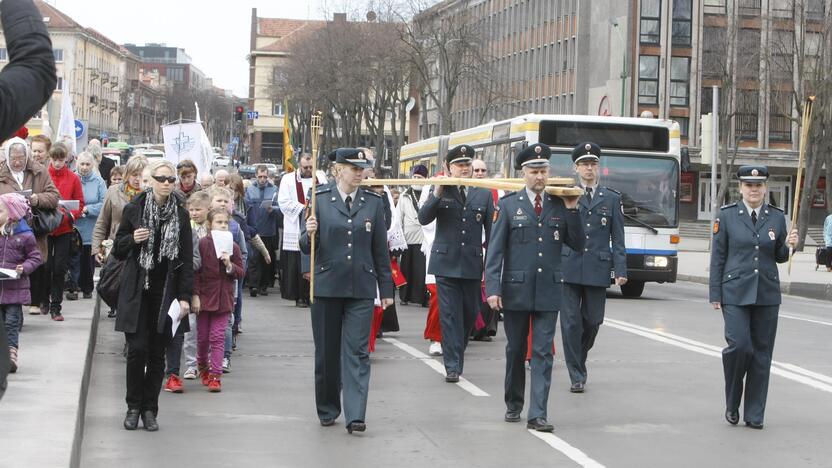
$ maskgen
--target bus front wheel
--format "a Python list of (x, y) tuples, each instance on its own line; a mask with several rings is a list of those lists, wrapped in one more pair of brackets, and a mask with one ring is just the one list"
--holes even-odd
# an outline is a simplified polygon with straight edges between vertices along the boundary
[(641, 296), (643, 292), (645, 284), (643, 281), (630, 281), (620, 287), (623, 296), (628, 297), (637, 298)]

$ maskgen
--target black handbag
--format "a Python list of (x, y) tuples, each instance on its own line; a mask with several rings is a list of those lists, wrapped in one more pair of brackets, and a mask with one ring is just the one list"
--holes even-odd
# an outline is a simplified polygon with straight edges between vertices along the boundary
[(97, 287), (97, 291), (100, 298), (111, 308), (116, 308), (119, 294), (119, 289), (121, 282), (121, 275), (126, 261), (117, 259), (111, 254), (105, 261), (100, 272), (100, 278)]
[(47, 235), (56, 229), (62, 222), (64, 214), (56, 208), (32, 208), (32, 225), (31, 227), (36, 237)]

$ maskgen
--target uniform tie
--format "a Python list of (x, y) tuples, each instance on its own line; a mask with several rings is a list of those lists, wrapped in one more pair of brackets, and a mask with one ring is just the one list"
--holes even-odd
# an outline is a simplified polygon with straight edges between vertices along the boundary
[(757, 220), (757, 214), (755, 210), (752, 210), (751, 216), (752, 224), (756, 226)]
[(466, 202), (466, 187), (461, 185), (459, 190), (463, 204)]
[(352, 197), (349, 195), (345, 198), (345, 202), (346, 206), (348, 212), (352, 211), (351, 210)]
[(585, 191), (588, 198), (590, 199), (592, 198), (592, 194), (593, 190), (592, 187), (586, 187)]
[(540, 194), (537, 194), (535, 198), (535, 202), (534, 209), (537, 216), (540, 217), (542, 210), (541, 198)]

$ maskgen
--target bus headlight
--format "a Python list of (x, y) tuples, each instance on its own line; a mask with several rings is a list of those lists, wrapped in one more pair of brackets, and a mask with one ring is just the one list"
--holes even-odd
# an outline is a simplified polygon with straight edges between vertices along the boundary
[(645, 256), (645, 266), (649, 268), (666, 268), (668, 265), (668, 258), (664, 256)]

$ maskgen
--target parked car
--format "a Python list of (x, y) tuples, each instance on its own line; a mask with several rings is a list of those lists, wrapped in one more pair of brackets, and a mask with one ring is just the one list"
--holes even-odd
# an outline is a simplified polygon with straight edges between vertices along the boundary
[(250, 179), (255, 177), (255, 167), (252, 165), (241, 165), (238, 170), (238, 174), (245, 179)]

